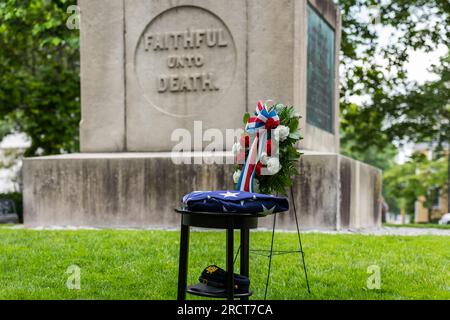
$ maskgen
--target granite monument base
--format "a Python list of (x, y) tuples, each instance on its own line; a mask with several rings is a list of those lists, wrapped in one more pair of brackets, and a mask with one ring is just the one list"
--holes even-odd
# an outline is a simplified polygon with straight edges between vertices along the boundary
[[(170, 153), (158, 153), (103, 153), (99, 154), (85, 153), (24, 159), (23, 171), (24, 199), (24, 222), (26, 227), (72, 226), (83, 227), (118, 228), (179, 227), (179, 217), (172, 209), (180, 205), (180, 197), (193, 190), (233, 189), (232, 174), (234, 170), (234, 165), (204, 164), (174, 164)], [(381, 189), (381, 171), (362, 163), (334, 153), (310, 152), (306, 151), (298, 165), (302, 175), (296, 178), (293, 191), (302, 229), (323, 229), (334, 230), (353, 228), (372, 228), (381, 226), (381, 214), (379, 201)], [(277, 224), (278, 228), (289, 229), (296, 228), (293, 212), (280, 215)], [(183, 158), (193, 163), (200, 160), (202, 153), (194, 152)], [(271, 217), (262, 219), (260, 227), (270, 227), (272, 222)], [(231, 153), (220, 153), (217, 157), (231, 157)], [(212, 161), (210, 157), (202, 160)]]

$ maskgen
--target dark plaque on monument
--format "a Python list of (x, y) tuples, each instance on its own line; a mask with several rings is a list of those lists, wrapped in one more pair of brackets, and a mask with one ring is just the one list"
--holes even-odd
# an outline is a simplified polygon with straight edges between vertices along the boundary
[(308, 6), (308, 32), (307, 55), (307, 123), (315, 126), (332, 133), (334, 132), (334, 122), (335, 60), (335, 31), (314, 9)]

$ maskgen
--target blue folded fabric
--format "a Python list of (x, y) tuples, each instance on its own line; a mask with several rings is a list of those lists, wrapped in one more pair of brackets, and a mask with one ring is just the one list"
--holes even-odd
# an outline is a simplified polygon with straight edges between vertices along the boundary
[(289, 204), (286, 197), (278, 197), (270, 195), (239, 191), (220, 190), (218, 191), (194, 191), (184, 196), (182, 200), (185, 209), (190, 211), (205, 212), (219, 212), (242, 213), (256, 213), (266, 215), (279, 212), (284, 212), (289, 210)]

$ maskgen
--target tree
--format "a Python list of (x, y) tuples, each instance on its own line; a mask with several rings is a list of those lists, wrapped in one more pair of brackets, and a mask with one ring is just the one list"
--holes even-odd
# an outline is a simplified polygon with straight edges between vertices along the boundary
[[(377, 150), (382, 154), (394, 142), (434, 142), (438, 151), (442, 151), (443, 143), (450, 143), (449, 70), (449, 56), (443, 57), (438, 65), (433, 68), (439, 79), (422, 85), (407, 80), (406, 65), (411, 51), (418, 50), (430, 52), (441, 46), (449, 47), (450, 29), (450, 2), (446, 0), (388, 0), (384, 1), (366, 0), (338, 0), (339, 5), (342, 10), (342, 22), (343, 26), (341, 52), (341, 63), (343, 71), (341, 79), (341, 125), (343, 149), (358, 155), (357, 159), (363, 160), (365, 150)], [(382, 27), (392, 30), (389, 45), (381, 46), (377, 32)], [(351, 103), (354, 96), (365, 96), (365, 102), (361, 104)], [(384, 187), (384, 196), (394, 201), (395, 197)], [(360, 19), (362, 13), (366, 13), (368, 17), (365, 22)], [(450, 182), (450, 169), (446, 175)], [(450, 188), (447, 195), (450, 199)], [(380, 57), (384, 58), (381, 64)]]
[[(436, 67), (434, 71), (440, 75), (440, 80), (420, 86), (408, 81), (405, 68), (411, 50), (423, 50), (430, 52), (440, 46), (449, 46), (450, 22), (450, 2), (446, 0), (388, 0), (384, 1), (366, 0), (338, 0), (342, 12), (342, 21), (343, 25), (341, 55), (341, 63), (343, 67), (341, 98), (341, 125), (345, 138), (343, 145), (348, 141), (354, 141), (351, 148), (363, 150), (370, 146), (376, 146), (380, 150), (395, 140), (399, 141), (406, 140), (420, 142), (434, 140), (440, 144), (450, 140), (448, 73), (448, 57), (442, 60), (441, 65)], [(391, 40), (387, 46), (381, 46), (376, 29), (382, 27), (392, 29)], [(367, 102), (358, 105), (351, 102), (351, 96), (364, 96)], [(361, 21), (360, 16), (365, 12), (368, 16), (367, 21)], [(380, 63), (379, 57), (384, 58), (384, 64)]]
[(440, 158), (431, 160), (422, 154), (414, 154), (407, 163), (400, 165), (396, 165), (386, 171), (383, 178), (384, 188), (397, 199), (401, 199), (406, 205), (406, 211), (413, 212), (414, 208), (414, 204), (417, 199), (422, 196), (426, 199), (423, 205), (428, 209), (429, 221), (431, 217), (433, 202), (433, 195), (434, 191), (438, 190), (443, 193), (448, 187), (447, 178), (446, 174), (448, 169), (448, 163), (446, 158)]
[(65, 26), (69, 15), (67, 11), (68, 6), (76, 4), (76, 0), (7, 0), (0, 2), (0, 140), (6, 135), (13, 132), (25, 132), (32, 140), (31, 146), (26, 152), (26, 156), (73, 152), (78, 150), (78, 127), (80, 118), (79, 59), (79, 34), (77, 30), (70, 30)]

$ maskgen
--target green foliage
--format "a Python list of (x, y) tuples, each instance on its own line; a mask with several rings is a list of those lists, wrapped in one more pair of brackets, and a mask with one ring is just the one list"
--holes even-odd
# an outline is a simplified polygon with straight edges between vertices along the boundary
[(447, 179), (448, 165), (448, 161), (444, 157), (437, 159), (430, 160), (422, 154), (415, 154), (409, 161), (401, 165), (395, 165), (385, 172), (383, 176), (384, 188), (387, 189), (387, 192), (397, 199), (402, 200), (404, 205), (409, 212), (414, 212), (414, 202), (421, 196), (426, 197), (425, 207), (431, 210), (432, 204), (431, 192), (438, 187), (443, 193), (448, 187)]
[[(380, 150), (395, 140), (407, 140), (419, 142), (434, 140), (440, 143), (450, 141), (450, 126), (449, 91), (447, 85), (449, 80), (448, 57), (444, 57), (439, 66), (434, 69), (440, 80), (420, 85), (407, 81), (406, 66), (411, 50), (433, 51), (439, 46), (449, 46), (450, 4), (447, 0), (392, 0), (388, 1), (362, 0), (338, 0), (342, 13), (342, 29), (341, 62), (343, 73), (341, 81), (341, 126), (345, 134), (343, 145), (350, 141), (356, 141), (352, 145), (353, 149), (365, 150), (368, 146), (377, 146)], [(379, 42), (376, 26), (389, 27), (392, 33), (388, 46), (382, 47)], [(350, 103), (350, 96), (365, 96), (369, 101), (360, 106)], [(361, 12), (369, 12), (370, 21), (361, 21)], [(383, 57), (386, 64), (381, 64), (376, 57)]]
[(250, 117), (250, 114), (247, 112), (246, 112), (243, 117), (243, 121), (244, 125), (246, 125)]
[[(179, 232), (143, 230), (115, 230), (41, 231), (0, 227), (0, 299), (62, 299), (66, 300), (115, 299), (176, 299), (179, 244)], [(342, 234), (338, 235), (309, 233), (302, 236), (312, 294), (307, 292), (300, 259), (296, 254), (274, 256), (268, 298), (285, 300), (302, 299), (450, 299), (448, 269), (450, 255), (447, 241), (441, 236), (379, 236)], [(198, 277), (203, 268), (210, 264), (224, 265), (224, 232), (192, 232), (190, 238), (188, 284), (198, 283)], [(250, 265), (251, 288), (254, 293), (252, 299), (263, 299), (267, 273), (267, 257), (252, 254)], [(277, 233), (275, 237), (276, 250), (291, 250), (298, 247), (298, 239), (296, 233)], [(71, 264), (81, 267), (81, 290), (68, 290), (66, 285), (69, 275), (65, 272)], [(370, 275), (366, 269), (371, 265), (378, 265), (381, 270), (382, 280), (380, 290), (367, 290), (367, 280)], [(251, 232), (251, 243), (257, 250), (270, 248), (271, 232)], [(199, 299), (188, 294), (187, 299)], [(239, 271), (239, 260), (234, 267)], [(240, 240), (237, 232), (236, 241)]]
[[(442, 58), (439, 64), (432, 68), (438, 79), (420, 85), (408, 80), (406, 68), (411, 52), (417, 50), (431, 52), (440, 46), (449, 47), (450, 3), (446, 0), (391, 0), (387, 1), (363, 0), (338, 0), (342, 15), (342, 25), (341, 64), (343, 73), (341, 79), (341, 145), (343, 153), (387, 171), (384, 178), (383, 194), (392, 211), (397, 211), (400, 202), (406, 202), (410, 213), (417, 194), (428, 188), (429, 184), (422, 179), (416, 185), (412, 163), (404, 166), (393, 165), (392, 142), (435, 142), (438, 150), (442, 148), (442, 144), (450, 141), (450, 92), (448, 85), (450, 80), (449, 65), (450, 59), (448, 55)], [(382, 47), (377, 30), (380, 26), (391, 32), (388, 44)], [(406, 190), (399, 191), (394, 180), (400, 180), (402, 174), (407, 176)], [(363, 96), (365, 102), (359, 105), (351, 102), (352, 96)], [(362, 13), (369, 13), (369, 20), (361, 21)], [(413, 184), (420, 188), (414, 191)], [(380, 64), (380, 56), (385, 60)], [(446, 177), (448, 173), (443, 173), (442, 178)]]
[(31, 139), (32, 143), (26, 154), (27, 156), (39, 154), (51, 154), (78, 151), (78, 127), (80, 119), (79, 86), (79, 32), (65, 27), (68, 18), (67, 7), (76, 4), (76, 0), (7, 0), (0, 2), (0, 139), (12, 132), (25, 132)]

